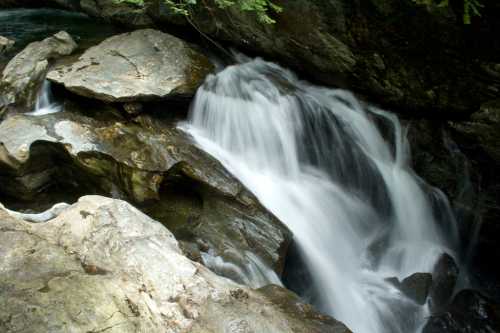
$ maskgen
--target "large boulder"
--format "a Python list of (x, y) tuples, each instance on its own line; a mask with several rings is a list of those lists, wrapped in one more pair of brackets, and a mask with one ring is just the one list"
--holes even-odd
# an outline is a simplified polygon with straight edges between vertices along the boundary
[(65, 111), (38, 117), (27, 115), (8, 116), (0, 125), (0, 195), (9, 208), (43, 210), (60, 201), (73, 201), (84, 194), (99, 194), (126, 199), (166, 225), (175, 234), (192, 258), (203, 262), (215, 270), (239, 282), (258, 287), (267, 282), (278, 282), (277, 278), (283, 270), (284, 258), (291, 236), (289, 230), (260, 204), (256, 198), (250, 193), (214, 159), (193, 145), (189, 137), (174, 126), (171, 122), (146, 116), (137, 117), (134, 123), (122, 118), (117, 111), (107, 106), (93, 106), (96, 118), (82, 115), (83, 110), (66, 102)]
[[(309, 309), (306, 319), (297, 299), (283, 293), (285, 299), (276, 304), (274, 295), (263, 291), (257, 292), (218, 276), (207, 269), (183, 256), (174, 237), (166, 228), (123, 201), (97, 196), (87, 196), (63, 210), (58, 216), (41, 223), (33, 223), (14, 217), (0, 207), (0, 331), (5, 332), (23, 331), (28, 332), (190, 332), (194, 333), (211, 332), (231, 333), (246, 332), (317, 332), (346, 333), (350, 332), (343, 324)], [(295, 307), (282, 308), (287, 298)]]
[(213, 68), (208, 58), (178, 38), (156, 30), (146, 29), (118, 35), (107, 39), (98, 45), (89, 49), (73, 64), (60, 66), (50, 71), (47, 77), (51, 81), (61, 84), (74, 93), (107, 102), (117, 102), (148, 101), (192, 96), (205, 77)]
[(35, 105), (38, 93), (48, 70), (51, 62), (60, 57), (69, 55), (77, 48), (77, 44), (73, 40), (70, 35), (62, 31), (39, 42), (34, 42), (30, 44), (10, 61), (3, 71), (0, 82), (0, 108), (11, 105), (23, 108), (31, 109)]

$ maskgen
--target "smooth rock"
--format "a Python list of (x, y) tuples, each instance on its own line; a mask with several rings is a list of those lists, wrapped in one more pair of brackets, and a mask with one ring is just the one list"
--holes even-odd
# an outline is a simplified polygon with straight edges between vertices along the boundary
[(3, 71), (0, 83), (0, 108), (10, 105), (14, 105), (20, 107), (30, 110), (35, 104), (38, 93), (41, 86), (52, 61), (63, 56), (69, 55), (77, 48), (77, 44), (73, 40), (70, 35), (63, 31), (56, 34), (41, 41), (31, 43), (22, 51), (9, 62)]
[(213, 68), (208, 58), (178, 38), (156, 30), (145, 29), (110, 37), (98, 45), (90, 48), (73, 64), (59, 66), (49, 72), (47, 78), (52, 81), (63, 85), (72, 92), (87, 97), (109, 102), (153, 101), (169, 98), (180, 98), (193, 95), (206, 76)]
[(86, 196), (51, 220), (34, 224), (11, 216), (0, 208), (0, 331), (5, 332), (93, 332), (104, 331), (112, 333), (141, 332), (219, 332), (224, 333), (251, 332), (350, 332), (345, 326), (327, 316), (321, 316), (320, 324), (326, 329), (318, 330), (318, 323), (305, 322), (292, 312), (287, 311), (262, 294), (215, 275), (203, 266), (189, 260), (181, 252), (174, 237), (164, 226), (148, 217), (124, 201), (97, 196)]

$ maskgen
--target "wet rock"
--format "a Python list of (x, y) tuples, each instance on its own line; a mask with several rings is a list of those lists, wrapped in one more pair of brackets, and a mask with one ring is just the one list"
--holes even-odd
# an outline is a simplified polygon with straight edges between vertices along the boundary
[(341, 323), (326, 315), (320, 313), (310, 305), (303, 302), (297, 295), (290, 291), (281, 287), (274, 285), (270, 285), (257, 289), (257, 291), (262, 294), (274, 304), (275, 304), (284, 312), (296, 319), (293, 329), (294, 332), (327, 333), (347, 333), (351, 331)]
[(2, 36), (0, 36), (0, 55), (7, 51), (13, 46), (15, 42), (14, 41)]
[(400, 289), (402, 293), (417, 303), (422, 305), (426, 302), (432, 283), (432, 274), (428, 273), (414, 273), (400, 282), (397, 278), (391, 278), (386, 280), (390, 282), (399, 289)]
[(52, 81), (63, 85), (73, 93), (107, 102), (124, 102), (161, 100), (167, 98), (177, 98), (194, 95), (197, 88), (203, 81), (205, 77), (213, 68), (208, 59), (183, 41), (171, 35), (156, 30), (146, 29), (115, 36), (107, 39), (98, 45), (89, 49), (73, 64), (60, 66), (49, 72), (47, 78)]
[(34, 42), (30, 44), (10, 61), (3, 71), (0, 83), (0, 108), (10, 105), (31, 109), (35, 104), (38, 92), (49, 68), (49, 64), (57, 58), (71, 54), (78, 47), (70, 35), (63, 31), (58, 33), (39, 42)]
[[(85, 196), (53, 218), (43, 223), (34, 224), (11, 216), (0, 208), (0, 262), (2, 269), (0, 273), (0, 331), (75, 332), (95, 332), (104, 330), (110, 332), (165, 332), (166, 327), (172, 332), (254, 332), (319, 332), (314, 323), (304, 322), (270, 300), (262, 294), (218, 276), (183, 256), (174, 237), (164, 226), (148, 217), (124, 201), (97, 196)], [(325, 326), (330, 325), (328, 332), (349, 332), (343, 325), (324, 315)]]
[(478, 112), (472, 114), (470, 121), (462, 122), (456, 122), (452, 123), (453, 128), (466, 137), (477, 140), (481, 148), (500, 165), (500, 100), (493, 100), (483, 104)]
[(495, 120), (495, 104), (492, 100), (465, 121), (412, 120), (409, 124), (408, 136), (412, 152), (413, 169), (430, 184), (442, 190), (449, 198), (457, 222), (461, 248), (473, 250), (469, 254), (469, 277), (474, 281), (474, 285), (495, 299), (500, 299), (500, 266), (495, 264), (500, 254), (500, 249), (497, 245), (500, 234), (500, 206), (497, 201), (500, 196), (500, 175), (497, 171), (500, 166), (500, 160), (494, 156), (499, 142), (495, 140), (498, 124)]
[[(39, 117), (24, 115), (8, 116), (0, 125), (0, 194), (9, 208), (30, 209), (44, 209), (61, 200), (71, 202), (83, 194), (99, 194), (126, 199), (166, 225), (179, 240), (193, 244), (198, 248), (191, 248), (191, 253), (202, 252), (212, 257), (218, 257), (244, 271), (253, 264), (253, 255), (278, 276), (282, 272), (286, 250), (291, 239), (290, 231), (214, 159), (194, 146), (189, 137), (169, 122), (141, 115), (135, 122), (127, 121), (119, 116), (99, 119), (82, 115), (83, 110), (77, 108), (71, 112), (71, 103), (66, 103), (66, 111)], [(96, 114), (103, 115), (120, 114), (105, 105), (94, 110)], [(246, 282), (241, 275), (228, 275), (237, 281)]]
[(472, 290), (461, 290), (455, 297), (452, 303), (446, 307), (444, 312), (430, 317), (428, 322), (424, 328), (422, 333), (467, 333), (471, 332), (478, 333), (487, 333), (500, 331), (500, 306), (476, 291)]
[(456, 284), (459, 272), (459, 269), (453, 258), (444, 252), (440, 257), (436, 263), (432, 275), (432, 284), (430, 288), (429, 295), (430, 300), (429, 302), (429, 306), (432, 313), (440, 312), (451, 300)]

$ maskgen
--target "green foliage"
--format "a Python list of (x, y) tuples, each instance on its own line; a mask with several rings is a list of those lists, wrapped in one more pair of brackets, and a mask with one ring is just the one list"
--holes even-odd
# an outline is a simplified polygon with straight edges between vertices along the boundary
[[(260, 22), (268, 24), (272, 24), (276, 22), (270, 17), (270, 12), (281, 12), (282, 8), (273, 3), (271, 0), (212, 0), (219, 8), (224, 9), (234, 6), (237, 6), (240, 10), (255, 13)], [(182, 15), (189, 16), (191, 8), (199, 4), (200, 0), (163, 0), (174, 13)], [(144, 5), (144, 0), (116, 0), (114, 1), (130, 3), (141, 6)]]
[[(470, 24), (472, 16), (481, 16), (480, 9), (484, 7), (478, 0), (463, 0), (463, 20), (464, 24)], [(431, 5), (436, 5), (440, 7), (444, 7), (449, 5), (449, 0), (412, 0), (418, 4)]]

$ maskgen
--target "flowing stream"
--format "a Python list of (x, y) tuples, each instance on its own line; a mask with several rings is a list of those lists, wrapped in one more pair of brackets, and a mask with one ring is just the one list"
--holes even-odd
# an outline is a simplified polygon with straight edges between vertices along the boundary
[(392, 277), (402, 279), (416, 272), (430, 272), (438, 256), (444, 252), (452, 253), (457, 241), (454, 220), (444, 196), (424, 183), (411, 171), (409, 150), (404, 130), (395, 116), (363, 104), (347, 91), (322, 88), (300, 81), (290, 72), (276, 65), (259, 59), (251, 60), (246, 59), (208, 78), (199, 90), (193, 103), (189, 122), (179, 125), (196, 139), (197, 144), (216, 158), (257, 196), (262, 203), (290, 228), (320, 297), (315, 305), (343, 322), (356, 333), (391, 332), (419, 332), (428, 314), (427, 305), (420, 306), (405, 296), (386, 279)]

